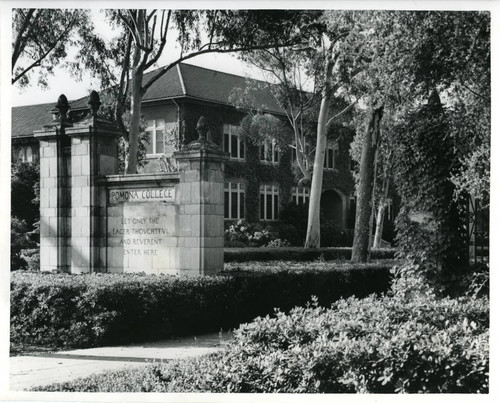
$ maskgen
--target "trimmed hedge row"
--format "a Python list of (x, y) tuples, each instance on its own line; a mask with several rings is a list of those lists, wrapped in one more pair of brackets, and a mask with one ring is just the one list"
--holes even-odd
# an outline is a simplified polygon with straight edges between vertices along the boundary
[(243, 325), (235, 332), (235, 338), (223, 351), (204, 357), (148, 366), (139, 369), (110, 372), (34, 389), (46, 391), (113, 392), (158, 392), (323, 393), (489, 393), (489, 300), (485, 298), (438, 298), (429, 294), (406, 296), (406, 292), (396, 291), (394, 296), (340, 299), (329, 310), (314, 305), (303, 308), (295, 308), (288, 314), (278, 312), (272, 317), (257, 318), (254, 322)]
[[(224, 262), (269, 261), (279, 260), (296, 261), (313, 261), (319, 259), (326, 261), (335, 260), (349, 260), (351, 257), (352, 248), (348, 247), (307, 249), (299, 247), (291, 247), (269, 248), (259, 247), (261, 248), (224, 248)], [(395, 259), (395, 249), (376, 249), (371, 252), (372, 259)]]
[(258, 316), (272, 313), (276, 307), (286, 311), (297, 305), (303, 305), (313, 295), (317, 296), (320, 304), (326, 306), (339, 298), (354, 295), (361, 297), (374, 293), (386, 292), (390, 283), (390, 267), (380, 264), (354, 265), (334, 265), (323, 263), (309, 263), (305, 269), (303, 265), (281, 263), (264, 269), (259, 265), (228, 265), (228, 269), (220, 275), (194, 278), (171, 276), (150, 276), (139, 274), (102, 274), (80, 275), (16, 272), (11, 273), (11, 342), (58, 347), (83, 347), (129, 343), (233, 328)]

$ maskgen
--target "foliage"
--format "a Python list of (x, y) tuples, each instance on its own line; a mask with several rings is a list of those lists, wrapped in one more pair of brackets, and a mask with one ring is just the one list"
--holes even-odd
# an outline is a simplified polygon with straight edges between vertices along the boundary
[(248, 246), (253, 247), (266, 246), (271, 242), (276, 241), (278, 239), (278, 234), (272, 231), (272, 228), (268, 225), (264, 227), (257, 223), (248, 223), (242, 220), (240, 220), (234, 224), (230, 224), (228, 228), (224, 231), (225, 237), (225, 242), (227, 246), (235, 245)]
[[(320, 100), (321, 87), (319, 74), (314, 63), (310, 63), (316, 54), (313, 48), (304, 46), (275, 48), (245, 52), (240, 55), (242, 59), (259, 68), (265, 82), (260, 82), (258, 86), (267, 88), (286, 116), (291, 135), (288, 141), (293, 150), (298, 183), (308, 185), (311, 179), (312, 169), (311, 151), (306, 150), (314, 133), (315, 121)], [(248, 81), (245, 89), (233, 89), (233, 103), (238, 107), (249, 110), (248, 105), (253, 105), (251, 92), (257, 88), (256, 82)], [(317, 22), (310, 30), (305, 30), (304, 41), (316, 41), (321, 32), (321, 24)], [(305, 86), (313, 88), (306, 91)]]
[[(109, 373), (62, 384), (57, 384), (38, 389), (48, 391), (102, 391), (115, 392), (132, 391), (182, 392), (299, 393), (489, 393), (489, 301), (484, 298), (438, 298), (420, 282), (415, 277), (403, 278), (407, 284), (395, 283), (392, 296), (339, 299), (329, 308), (319, 307), (315, 298), (309, 306), (293, 308), (287, 315), (278, 309), (273, 316), (260, 317), (250, 323), (242, 325), (235, 333), (235, 339), (223, 351), (200, 358), (150, 366), (140, 370)], [(420, 292), (408, 295), (411, 290)]]
[(281, 155), (286, 151), (290, 142), (290, 133), (285, 124), (278, 118), (273, 115), (266, 113), (258, 113), (254, 114), (248, 114), (242, 119), (239, 130), (243, 138), (249, 142), (259, 147), (267, 143), (274, 142), (276, 151)]
[(217, 276), (204, 277), (150, 276), (138, 274), (106, 274), (76, 275), (45, 273), (13, 272), (11, 278), (11, 342), (62, 347), (81, 347), (120, 344), (214, 331), (231, 328), (258, 316), (271, 313), (275, 306), (287, 311), (296, 305), (304, 304), (314, 293), (322, 304), (328, 304), (340, 297), (346, 297), (353, 294), (362, 296), (387, 290), (389, 282), (389, 270), (385, 265), (358, 266), (327, 264), (282, 264), (262, 265), (255, 263), (251, 265), (238, 264)]
[(20, 161), (12, 164), (11, 169), (11, 215), (25, 221), (31, 231), (33, 224), (38, 221), (40, 216), (39, 207), (39, 162), (24, 162)]
[[(454, 187), (451, 181), (451, 177), (454, 171), (454, 143), (449, 131), (448, 116), (442, 108), (438, 97), (435, 92), (426, 105), (407, 117), (407, 121), (396, 128), (398, 141), (395, 153), (395, 179), (401, 199), (401, 209), (396, 221), (398, 246), (400, 255), (414, 260), (427, 274), (430, 281), (434, 282), (442, 280), (465, 265), (467, 249), (464, 216), (454, 198)], [(418, 215), (422, 215), (423, 219), (419, 220)]]
[(40, 271), (40, 250), (39, 245), (34, 245), (37, 247), (28, 248), (24, 248), (21, 250), (20, 257), (25, 263), (27, 270), (32, 271)]
[[(14, 8), (13, 13), (12, 74), (12, 84), (16, 83), (21, 87), (28, 86), (33, 76), (37, 73), (37, 84), (43, 87), (47, 87), (47, 76), (54, 74), (54, 67), (63, 65), (78, 75), (84, 69), (88, 69), (94, 77), (98, 73), (104, 78), (108, 73), (100, 60), (100, 56), (104, 56), (104, 42), (94, 34), (94, 26), (91, 19), (89, 10), (53, 9), (28, 9)], [(76, 61), (70, 62), (68, 57), (69, 49), (77, 49)]]
[[(129, 139), (130, 152), (127, 167), (127, 174), (135, 174), (137, 169), (136, 155), (142, 99), (150, 87), (168, 71), (180, 62), (205, 53), (228, 53), (258, 48), (262, 49), (296, 43), (301, 40), (300, 27), (316, 13), (291, 10), (274, 10), (263, 12), (258, 10), (111, 10), (106, 13), (112, 24), (122, 29), (121, 38), (117, 41), (111, 53), (115, 55), (116, 63), (121, 72), (115, 95), (117, 102), (115, 110), (115, 118), (120, 128)], [(158, 61), (174, 28), (177, 32), (177, 42), (180, 53), (172, 57), (169, 64), (159, 69), (143, 83), (144, 73)], [(121, 117), (130, 102), (131, 116), (129, 128), (125, 128)]]
[(38, 249), (39, 235), (40, 204), (39, 197), (39, 164), (34, 162), (22, 162), (20, 161), (12, 164), (11, 173), (11, 270), (18, 270), (22, 269), (35, 270), (39, 270), (39, 247)]
[(11, 220), (10, 239), (11, 270), (20, 270), (28, 268), (26, 261), (23, 257), (23, 253), (26, 248), (33, 248), (38, 245), (29, 239), (28, 234), (29, 232), (27, 223), (23, 220), (13, 216)]
[[(311, 262), (316, 260), (325, 261), (350, 259), (352, 249), (349, 247), (333, 247), (316, 248), (290, 247), (268, 248), (257, 248), (235, 247), (225, 249), (224, 258), (226, 263), (239, 262), (266, 262), (270, 261), (274, 262), (281, 261)], [(372, 249), (372, 259), (394, 259), (394, 249)]]
[[(281, 213), (281, 218), (280, 222), (263, 224), (257, 223), (250, 223), (244, 220), (240, 220), (235, 223), (229, 223), (225, 232), (225, 247), (279, 247), (298, 246), (303, 245), (305, 238), (306, 230), (307, 210), (307, 206), (297, 206), (290, 204)], [(350, 246), (352, 243), (348, 235), (337, 223), (332, 220), (322, 220), (321, 228), (322, 234), (321, 247), (342, 246)]]

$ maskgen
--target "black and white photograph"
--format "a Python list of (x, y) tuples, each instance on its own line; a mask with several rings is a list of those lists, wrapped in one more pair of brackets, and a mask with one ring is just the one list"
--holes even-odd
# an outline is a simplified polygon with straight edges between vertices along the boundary
[(306, 401), (362, 398), (367, 401), (430, 393), (434, 399), (493, 401), (498, 386), (490, 382), (490, 365), (497, 369), (494, 304), (490, 304), (490, 263), (495, 261), (493, 208), (499, 196), (491, 177), (497, 117), (492, 116), (492, 66), (499, 68), (495, 34), (499, 5), (496, 1), (258, 2), (1, 1), (1, 113), (0, 158), (2, 297), (1, 349), (3, 358), (0, 401), (174, 401), (185, 402)]

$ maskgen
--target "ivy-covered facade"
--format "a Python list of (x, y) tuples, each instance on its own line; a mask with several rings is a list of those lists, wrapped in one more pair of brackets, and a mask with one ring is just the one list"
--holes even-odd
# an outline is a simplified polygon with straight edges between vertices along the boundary
[[(158, 121), (165, 122), (165, 127), (174, 122), (178, 129), (172, 133), (178, 135), (184, 145), (197, 138), (196, 123), (201, 116), (205, 117), (210, 129), (208, 139), (230, 154), (230, 158), (225, 167), (225, 219), (230, 220), (244, 219), (251, 222), (264, 221), (278, 221), (280, 210), (290, 203), (303, 203), (309, 201), (309, 187), (299, 187), (294, 173), (293, 148), (288, 146), (279, 153), (274, 152), (271, 144), (257, 145), (239, 135), (237, 129), (246, 114), (231, 106), (188, 99), (143, 106), (144, 120), (151, 126), (155, 126)], [(327, 151), (323, 183), (322, 209), (326, 217), (335, 220), (341, 228), (353, 228), (354, 187), (349, 149), (353, 134), (347, 129), (335, 140), (330, 140)], [(147, 162), (142, 172), (156, 172), (166, 168), (163, 164), (164, 153), (147, 154)], [(169, 157), (175, 148), (171, 144), (176, 142), (169, 139), (164, 149)], [(156, 143), (157, 138), (152, 137), (150, 143)]]
[[(171, 157), (172, 152), (197, 138), (196, 125), (199, 118), (204, 116), (210, 128), (209, 139), (231, 155), (225, 167), (225, 217), (227, 221), (244, 219), (251, 222), (277, 222), (280, 218), (280, 211), (291, 203), (304, 204), (309, 200), (309, 188), (297, 186), (293, 157), (294, 152), (291, 146), (283, 147), (278, 153), (272, 143), (258, 144), (242, 137), (238, 129), (246, 113), (236, 108), (230, 101), (231, 92), (237, 88), (245, 88), (247, 78), (185, 64), (180, 64), (168, 72), (149, 89), (143, 100), (142, 113), (149, 140), (147, 146), (146, 162), (141, 172), (156, 172), (175, 169), (175, 162)], [(354, 133), (346, 128), (334, 128), (329, 135), (330, 139), (326, 152), (322, 202), (322, 210), (325, 217), (337, 223), (340, 228), (353, 228), (354, 185), (349, 149)], [(13, 160), (17, 159), (28, 146), (35, 160), (39, 147), (31, 133), (50, 121), (50, 111), (56, 103), (13, 108)], [(254, 94), (260, 110), (286, 121), (286, 117), (270, 92), (265, 86), (260, 86), (260, 90)], [(72, 114), (87, 109), (87, 98), (70, 102)], [(314, 146), (316, 139), (310, 138), (311, 150)]]

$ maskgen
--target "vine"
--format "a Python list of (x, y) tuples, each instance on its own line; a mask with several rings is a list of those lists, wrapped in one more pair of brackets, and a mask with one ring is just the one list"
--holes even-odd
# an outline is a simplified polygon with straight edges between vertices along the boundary
[(454, 145), (451, 137), (448, 115), (441, 105), (436, 92), (426, 105), (416, 112), (410, 114), (405, 122), (395, 129), (396, 148), (395, 153), (395, 179), (401, 199), (401, 207), (396, 221), (399, 256), (411, 259), (418, 264), (431, 282), (436, 283), (452, 275), (465, 265), (467, 246), (464, 232), (465, 218), (459, 202), (454, 197), (454, 186), (451, 180), (455, 167)]

